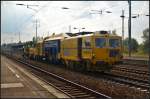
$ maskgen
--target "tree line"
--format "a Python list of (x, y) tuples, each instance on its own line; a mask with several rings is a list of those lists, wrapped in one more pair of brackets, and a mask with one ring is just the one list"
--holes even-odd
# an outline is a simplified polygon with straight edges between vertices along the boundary
[[(149, 50), (149, 28), (147, 28), (143, 30), (143, 34), (142, 39), (144, 40), (140, 45), (135, 38), (132, 38), (131, 41), (131, 51), (132, 53), (139, 52), (143, 53), (148, 54)], [(129, 38), (127, 38), (123, 41), (124, 47), (124, 52), (127, 53), (128, 51), (128, 47), (129, 43), (128, 45)]]

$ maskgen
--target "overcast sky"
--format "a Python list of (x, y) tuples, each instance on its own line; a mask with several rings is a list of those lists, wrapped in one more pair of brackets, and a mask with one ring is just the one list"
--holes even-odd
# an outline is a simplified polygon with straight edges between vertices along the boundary
[[(44, 36), (50, 35), (55, 32), (56, 34), (59, 33), (69, 32), (69, 24), (71, 27), (71, 32), (76, 32), (80, 31), (78, 29), (74, 30), (73, 27), (82, 28), (84, 27), (86, 29), (83, 31), (93, 31), (106, 30), (111, 31), (115, 29), (117, 30), (117, 34), (121, 36), (122, 34), (122, 20), (120, 17), (121, 13), (122, 15), (122, 10), (125, 10), (125, 37), (129, 36), (128, 35), (128, 2), (126, 1), (2, 1), (1, 4), (1, 43), (3, 43), (18, 42), (19, 38), (19, 31), (21, 35), (21, 41), (27, 41), (32, 40), (33, 36), (35, 36), (35, 19), (38, 19), (38, 36)], [(136, 14), (140, 14), (139, 18), (132, 19), (132, 37), (136, 39), (140, 43), (144, 42), (143, 41), (141, 37), (142, 36), (142, 32), (144, 29), (149, 27), (149, 17), (144, 15), (149, 13), (149, 2), (147, 1), (132, 1), (132, 15)], [(102, 10), (100, 9), (104, 10), (102, 15), (98, 14), (89, 14), (93, 12), (90, 10)], [(30, 9), (25, 6), (15, 5), (19, 3), (31, 5), (39, 5), (38, 7), (36, 6), (28, 6), (33, 9)], [(66, 7), (70, 9), (62, 9), (62, 7)], [(106, 11), (110, 11), (113, 13), (106, 13)]]

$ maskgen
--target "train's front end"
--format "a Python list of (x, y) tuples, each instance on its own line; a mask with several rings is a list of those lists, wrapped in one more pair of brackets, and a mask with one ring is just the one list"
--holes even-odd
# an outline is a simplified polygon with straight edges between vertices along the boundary
[(112, 66), (113, 65), (108, 64), (110, 63), (109, 53), (108, 55), (109, 51), (108, 44), (108, 36), (106, 35), (99, 35), (101, 36), (95, 35), (93, 38), (94, 43), (93, 50), (93, 57), (92, 58), (95, 70), (102, 71), (107, 71), (111, 70)]
[(97, 65), (94, 67), (99, 70), (105, 71), (109, 70), (108, 71), (112, 69), (110, 68), (112, 68), (114, 64), (119, 63), (122, 58), (122, 49), (121, 45), (122, 47), (121, 37), (115, 35), (111, 35), (107, 33), (105, 34), (95, 34), (93, 37), (93, 58), (92, 56), (93, 64)]
[(123, 57), (122, 52), (122, 44), (121, 37), (117, 36), (112, 36), (108, 38), (109, 52), (108, 51), (109, 64), (117, 64), (121, 62)]

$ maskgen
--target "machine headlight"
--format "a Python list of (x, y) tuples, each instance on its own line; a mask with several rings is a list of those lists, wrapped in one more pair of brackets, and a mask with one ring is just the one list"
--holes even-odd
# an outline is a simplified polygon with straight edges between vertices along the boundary
[(92, 59), (96, 58), (95, 57), (95, 54), (92, 54)]

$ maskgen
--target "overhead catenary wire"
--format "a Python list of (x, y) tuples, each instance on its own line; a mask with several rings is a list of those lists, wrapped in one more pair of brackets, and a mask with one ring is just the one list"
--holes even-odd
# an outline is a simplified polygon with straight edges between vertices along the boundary
[[(118, 6), (113, 6), (107, 9), (114, 8), (116, 7), (116, 8), (121, 6), (122, 8), (122, 5)], [(57, 26), (58, 25), (64, 23), (62, 22), (63, 23), (58, 23), (51, 27), (52, 28)], [(26, 20), (28, 20), (34, 16), (36, 15), (31, 15), (33, 16), (29, 17), (30, 18)], [(25, 21), (27, 23), (23, 24), (23, 26), (28, 23)], [(78, 21), (78, 20), (74, 20), (77, 21)], [(72, 23), (74, 23), (73, 21)], [(35, 14), (36, 14), (36, 13), (35, 12)], [(80, 21), (81, 20), (79, 20), (79, 21)], [(66, 24), (66, 23), (65, 22), (65, 24)], [(22, 27), (22, 26), (21, 25), (21, 27)]]
[[(24, 22), (21, 22), (24, 24), (21, 24), (20, 29), (22, 29), (22, 27), (28, 23), (32, 17), (33, 17), (42, 9), (46, 7), (50, 7), (48, 6), (46, 6), (51, 2), (47, 3), (43, 6), (41, 6), (41, 7), (36, 13), (29, 17), (28, 16), (28, 20), (27, 18)], [(52, 6), (56, 8), (59, 6)], [(25, 24), (25, 22), (26, 22), (26, 23)]]
[[(63, 23), (59, 23), (57, 24), (56, 24), (50, 27), (52, 28), (60, 24), (62, 24)], [(81, 19), (82, 18), (79, 19), (72, 22), (71, 23), (77, 22), (79, 20), (80, 22)], [(65, 24), (67, 23), (63, 22)], [(114, 7), (114, 6), (113, 5), (113, 7)], [(86, 9), (86, 8), (85, 7), (85, 9)]]
[(45, 7), (46, 7), (46, 5), (50, 4), (48, 3), (46, 3), (44, 7), (43, 5), (40, 9), (35, 12), (35, 14), (34, 14), (29, 17), (23, 22), (22, 23), (18, 29), (22, 29), (22, 28), (26, 23), (27, 25), (27, 21), (28, 23), (32, 17), (33, 17), (41, 10)]
[[(21, 24), (20, 27), (21, 30), (23, 25), (24, 26), (26, 23), (27, 24), (28, 20), (29, 22), (30, 18), (33, 18), (31, 17), (35, 16), (35, 14), (37, 14), (40, 10), (44, 7), (48, 7), (46, 6), (47, 4), (46, 5), (42, 6), (42, 8), (37, 11), (36, 13), (23, 22), (22, 26)], [(58, 25), (58, 24), (55, 25), (51, 27), (54, 27)], [(27, 22), (25, 23), (24, 25), (24, 22)], [(113, 5), (113, 7), (114, 7), (114, 6)]]

